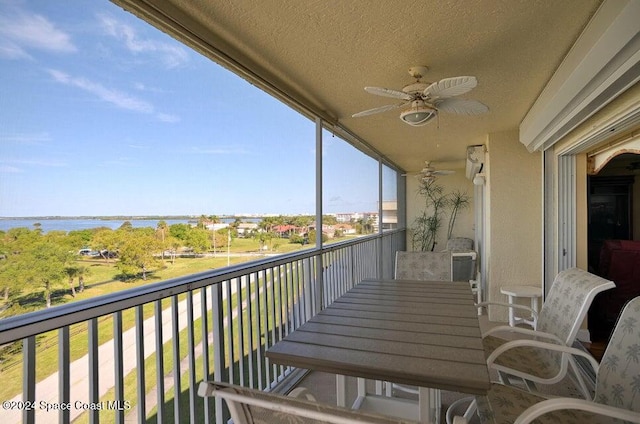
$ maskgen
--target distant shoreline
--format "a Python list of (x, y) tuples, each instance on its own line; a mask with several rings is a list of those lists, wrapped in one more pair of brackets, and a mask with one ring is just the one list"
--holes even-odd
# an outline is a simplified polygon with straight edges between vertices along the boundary
[(115, 216), (88, 216), (38, 216), (16, 217), (0, 217), (0, 220), (148, 220), (169, 219), (173, 220), (178, 219), (197, 219), (201, 216), (183, 215), (175, 215), (167, 216), (149, 215), (133, 216), (129, 215)]
[[(15, 217), (0, 217), (0, 220), (56, 220), (101, 220), (108, 221), (115, 220), (119, 221), (126, 220), (196, 220), (204, 215), (129, 215), (106, 216), (95, 216), (88, 215), (84, 216), (37, 216)], [(235, 214), (231, 215), (214, 215), (221, 219), (246, 218), (257, 218), (271, 216), (276, 216), (272, 214)], [(207, 217), (212, 215), (205, 215)]]

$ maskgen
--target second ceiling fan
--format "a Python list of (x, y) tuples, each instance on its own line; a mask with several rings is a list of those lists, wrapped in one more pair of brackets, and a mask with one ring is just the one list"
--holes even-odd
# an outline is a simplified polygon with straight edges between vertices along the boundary
[(418, 173), (410, 174), (401, 174), (404, 176), (411, 175), (415, 175), (419, 177), (423, 181), (433, 181), (437, 176), (450, 175), (456, 172), (452, 170), (439, 170), (432, 166), (430, 161), (425, 161), (425, 167), (421, 169)]
[(352, 117), (361, 117), (392, 110), (404, 107), (400, 114), (400, 119), (407, 124), (414, 126), (421, 126), (426, 124), (440, 112), (452, 113), (466, 115), (476, 115), (488, 112), (489, 108), (479, 101), (466, 99), (454, 98), (471, 90), (477, 86), (477, 79), (473, 76), (462, 76), (443, 79), (434, 83), (421, 82), (421, 79), (428, 70), (427, 66), (417, 66), (409, 68), (409, 74), (417, 80), (403, 87), (401, 91), (387, 88), (366, 86), (365, 90), (371, 94), (403, 100), (402, 103), (387, 105), (363, 111), (352, 115)]

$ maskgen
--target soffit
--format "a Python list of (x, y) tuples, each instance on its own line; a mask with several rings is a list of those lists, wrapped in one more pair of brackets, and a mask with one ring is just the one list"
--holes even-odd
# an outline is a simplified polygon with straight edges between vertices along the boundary
[[(354, 134), (405, 170), (414, 171), (422, 168), (424, 160), (439, 161), (454, 161), (465, 158), (465, 145), (484, 143), (488, 134), (516, 129), (600, 4), (601, 0), (461, 0), (415, 1), (361, 0), (339, 1), (313, 0), (284, 1), (280, 0), (237, 0), (231, 1), (195, 0), (113, 0), (182, 40), (206, 53), (217, 50), (217, 54), (248, 69), (245, 78), (266, 80), (268, 91), (282, 93)], [(362, 90), (364, 86), (376, 86), (398, 89), (413, 81), (406, 71), (413, 65), (427, 65), (430, 69), (425, 79), (429, 81), (460, 75), (475, 75), (479, 82), (478, 87), (462, 97), (477, 99), (490, 107), (490, 113), (482, 116), (460, 116), (444, 113), (425, 127), (411, 127), (398, 120), (399, 110), (360, 118), (351, 118), (352, 113), (392, 103), (397, 100), (371, 95)]]

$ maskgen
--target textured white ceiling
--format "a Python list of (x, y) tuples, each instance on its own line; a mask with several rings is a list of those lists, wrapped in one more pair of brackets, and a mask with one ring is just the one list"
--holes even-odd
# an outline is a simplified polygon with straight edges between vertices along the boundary
[[(423, 166), (424, 160), (449, 161), (464, 159), (466, 145), (483, 143), (488, 133), (515, 130), (600, 4), (600, 0), (425, 0), (418, 1), (364, 0), (232, 0), (137, 0), (135, 6), (127, 5), (130, 0), (114, 0), (177, 36), (204, 50), (216, 50), (250, 69), (272, 86), (339, 123), (407, 171), (415, 171)], [(353, 113), (395, 102), (395, 100), (368, 94), (362, 88), (367, 85), (399, 89), (413, 81), (406, 70), (413, 65), (429, 65), (428, 82), (464, 74), (478, 77), (478, 87), (461, 97), (477, 99), (490, 107), (490, 113), (480, 116), (460, 116), (443, 113), (426, 127), (411, 127), (398, 120), (399, 110), (358, 118), (350, 118)]]

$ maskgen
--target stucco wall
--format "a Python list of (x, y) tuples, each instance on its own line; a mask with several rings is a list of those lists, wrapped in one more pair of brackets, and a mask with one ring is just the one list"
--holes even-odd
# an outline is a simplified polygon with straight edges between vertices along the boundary
[[(450, 193), (457, 190), (467, 194), (470, 200), (469, 206), (458, 213), (452, 236), (457, 237), (465, 237), (473, 239), (474, 235), (473, 198), (474, 191), (474, 187), (471, 181), (465, 178), (465, 168), (459, 168), (447, 167), (446, 169), (454, 170), (455, 174), (438, 177), (437, 183), (444, 187), (443, 193)], [(407, 226), (409, 230), (407, 237), (407, 250), (412, 250), (411, 239), (411, 229), (414, 224), (415, 219), (420, 215), (425, 208), (425, 204), (424, 197), (418, 194), (419, 184), (419, 179), (414, 176), (410, 175), (407, 177)], [(435, 250), (444, 250), (446, 246), (446, 237), (449, 214), (448, 211), (444, 216), (442, 228), (440, 229)]]
[[(487, 275), (488, 288), (485, 299), (492, 301), (507, 301), (506, 297), (499, 292), (502, 285), (529, 285), (542, 286), (542, 173), (541, 152), (529, 153), (519, 141), (517, 130), (489, 135), (487, 144), (488, 152), (487, 183), (486, 187), (489, 222), (487, 230), (487, 249), (489, 253)], [(490, 320), (507, 321), (507, 311), (502, 308), (490, 308), (489, 315)]]

